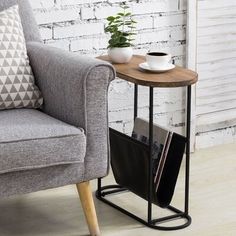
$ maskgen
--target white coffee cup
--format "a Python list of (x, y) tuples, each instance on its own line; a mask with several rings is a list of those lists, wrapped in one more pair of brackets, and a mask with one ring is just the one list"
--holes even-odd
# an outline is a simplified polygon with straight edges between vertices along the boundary
[(171, 58), (171, 54), (166, 53), (162, 52), (148, 52), (146, 55), (146, 61), (148, 65), (151, 69), (160, 69), (166, 67), (170, 62)]

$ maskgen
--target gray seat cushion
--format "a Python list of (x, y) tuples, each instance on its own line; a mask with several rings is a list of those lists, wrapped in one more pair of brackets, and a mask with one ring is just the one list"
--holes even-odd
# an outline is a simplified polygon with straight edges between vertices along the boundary
[(84, 162), (84, 160), (86, 149), (86, 138), (83, 129), (74, 127), (51, 117), (37, 110), (29, 109), (14, 109), (16, 110), (0, 111), (0, 174), (16, 171), (34, 169), (57, 165), (61, 165)]

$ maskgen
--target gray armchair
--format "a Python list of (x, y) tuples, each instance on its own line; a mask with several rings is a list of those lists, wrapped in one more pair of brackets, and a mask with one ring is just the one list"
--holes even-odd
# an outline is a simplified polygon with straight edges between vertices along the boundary
[(36, 79), (36, 83), (42, 92), (44, 100), (43, 110), (20, 109), (0, 111), (0, 197), (5, 197), (16, 194), (23, 194), (40, 190), (72, 184), (77, 184), (80, 197), (91, 235), (100, 235), (92, 196), (88, 181), (108, 174), (108, 158), (109, 154), (108, 141), (107, 94), (109, 83), (115, 76), (113, 68), (104, 62), (94, 59), (73, 54), (42, 44), (38, 29), (33, 16), (32, 10), (27, 0), (0, 0), (0, 11), (18, 3), (19, 7), (31, 65)]

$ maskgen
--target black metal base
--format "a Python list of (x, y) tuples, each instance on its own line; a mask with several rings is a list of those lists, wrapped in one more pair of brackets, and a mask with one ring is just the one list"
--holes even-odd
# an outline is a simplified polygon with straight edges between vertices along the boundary
[[(177, 230), (182, 229), (190, 225), (192, 220), (189, 214), (189, 183), (190, 161), (190, 146), (191, 106), (191, 84), (187, 88), (186, 126), (186, 156), (185, 179), (185, 187), (184, 208), (184, 212), (172, 206), (168, 206), (166, 209), (171, 211), (174, 214), (156, 219), (152, 219), (152, 207), (153, 205), (152, 200), (152, 196), (153, 188), (152, 190), (153, 174), (152, 158), (153, 142), (153, 95), (153, 87), (149, 87), (149, 159), (148, 172), (149, 174), (147, 186), (148, 186), (148, 197), (147, 201), (148, 205), (147, 214), (147, 221), (135, 215), (114, 203), (105, 198), (108, 194), (120, 193), (129, 190), (118, 185), (114, 185), (102, 186), (101, 179), (98, 179), (98, 189), (96, 192), (96, 197), (103, 202), (109, 205), (123, 213), (129, 216), (148, 227), (158, 230), (162, 230), (166, 231)], [(134, 120), (138, 114), (138, 86), (139, 85), (135, 84), (134, 91)], [(165, 223), (170, 220), (176, 220), (178, 219), (182, 219), (186, 221), (182, 225), (172, 226), (160, 226), (160, 224)]]
[[(176, 214), (152, 220), (149, 222), (133, 214), (121, 207), (116, 204), (105, 198), (106, 195), (108, 195), (116, 193), (120, 193), (128, 190), (119, 185), (108, 185), (103, 187), (99, 186), (101, 184), (101, 180), (99, 180), (98, 185), (98, 190), (96, 191), (96, 195), (97, 199), (98, 199), (110, 206), (116, 209), (134, 219), (146, 226), (157, 230), (169, 231), (182, 229), (189, 226), (191, 223), (191, 217), (187, 214), (176, 208), (172, 206), (169, 206), (166, 208)], [(185, 223), (181, 225), (175, 226), (161, 226), (157, 224), (159, 224), (167, 222), (169, 220), (174, 220), (177, 219), (185, 219)]]

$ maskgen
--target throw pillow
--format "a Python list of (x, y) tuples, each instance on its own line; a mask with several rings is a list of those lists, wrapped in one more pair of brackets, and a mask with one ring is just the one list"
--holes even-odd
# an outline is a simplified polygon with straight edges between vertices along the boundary
[(43, 101), (41, 94), (38, 88), (34, 83), (34, 77), (31, 68), (29, 64), (29, 59), (27, 53), (24, 35), (20, 17), (17, 4), (1, 12), (0, 13), (0, 110), (18, 108), (38, 108), (42, 105)]

